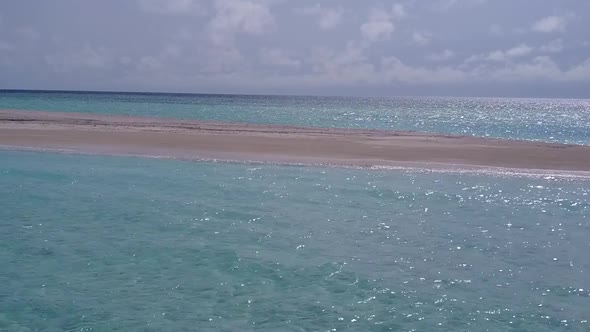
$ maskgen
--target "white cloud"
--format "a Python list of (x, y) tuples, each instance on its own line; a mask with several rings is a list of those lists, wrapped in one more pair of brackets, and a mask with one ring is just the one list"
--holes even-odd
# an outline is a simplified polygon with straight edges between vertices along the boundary
[(380, 73), (382, 71), (385, 82), (398, 82), (414, 84), (451, 83), (464, 81), (468, 78), (468, 74), (460, 70), (449, 67), (444, 67), (428, 68), (417, 66), (410, 66), (403, 63), (402, 61), (395, 57), (386, 57), (382, 59)]
[(499, 81), (504, 82), (575, 82), (590, 81), (590, 58), (579, 64), (563, 69), (549, 56), (538, 56), (523, 62), (494, 63), (494, 62), (485, 63), (469, 69), (462, 65), (462, 70), (470, 72), (473, 78), (481, 82)]
[(541, 46), (539, 49), (541, 52), (550, 53), (557, 53), (561, 52), (564, 48), (562, 39), (557, 39), (552, 41), (551, 41), (546, 44)]
[(340, 52), (337, 52), (333, 50), (324, 48), (314, 49), (309, 61), (312, 66), (312, 70), (315, 72), (320, 72), (333, 74), (341, 68), (346, 67), (357, 66), (367, 61), (366, 57), (364, 54), (365, 47), (353, 41), (348, 42), (344, 50)]
[[(395, 84), (424, 85), (426, 92), (429, 85), (458, 82), (468, 84), (475, 82), (493, 87), (499, 82), (541, 82), (590, 82), (590, 59), (572, 65), (572, 61), (588, 57), (588, 42), (583, 48), (583, 22), (575, 22), (576, 16), (565, 11), (543, 18), (536, 22), (502, 21), (501, 13), (474, 6), (485, 3), (480, 0), (432, 0), (428, 2), (413, 0), (378, 1), (382, 6), (372, 10), (368, 4), (345, 4), (341, 1), (233, 0), (132, 0), (131, 8), (121, 7), (122, 14), (142, 15), (135, 24), (151, 18), (158, 18), (161, 29), (148, 41), (138, 40), (136, 45), (121, 45), (121, 41), (134, 39), (134, 27), (127, 29), (113, 20), (113, 31), (117, 31), (117, 36), (104, 36), (103, 44), (82, 44), (75, 33), (64, 33), (61, 25), (31, 25), (7, 16), (16, 26), (8, 27), (5, 20), (0, 30), (5, 32), (0, 39), (0, 60), (7, 59), (25, 76), (27, 67), (37, 71), (39, 62), (48, 71), (40, 76), (55, 79), (62, 77), (94, 77), (111, 75), (110, 79), (117, 79), (122, 75), (142, 77), (164, 89), (174, 84), (185, 90), (194, 89), (197, 84), (208, 89), (209, 80), (220, 83), (215, 89), (239, 92), (250, 88), (249, 81), (270, 92), (278, 85), (292, 85), (293, 93), (309, 91), (308, 86), (338, 87), (342, 85), (357, 86), (360, 94), (366, 86)], [(464, 15), (486, 15), (477, 40), (468, 39), (463, 30), (452, 36), (433, 28), (446, 19), (458, 19)], [(302, 35), (301, 24), (307, 24), (319, 34), (311, 38)], [(466, 43), (469, 48), (482, 50), (462, 63)], [(438, 13), (429, 11), (435, 3), (458, 12)], [(486, 48), (504, 38), (495, 38), (491, 34), (500, 35), (517, 42)], [(335, 46), (344, 37), (353, 41)], [(404, 40), (394, 43), (397, 32)], [(567, 30), (568, 35), (550, 34)], [(532, 30), (546, 33), (530, 35)], [(521, 34), (516, 31), (517, 26), (523, 29)], [(200, 16), (205, 9), (208, 16)], [(320, 29), (332, 32), (321, 33)]]
[(505, 52), (503, 51), (497, 50), (499, 51), (494, 51), (490, 53), (489, 54), (486, 58), (487, 60), (494, 61), (505, 61), (507, 58)]
[(445, 11), (450, 10), (457, 7), (463, 7), (467, 5), (478, 5), (482, 4), (486, 2), (486, 0), (438, 0), (433, 2), (433, 4), (432, 8), (436, 10), (441, 10)]
[(364, 53), (364, 47), (354, 42), (349, 42), (343, 51), (338, 52), (330, 49), (322, 48), (313, 50), (312, 55), (308, 61), (312, 68), (312, 73), (298, 78), (302, 80), (305, 85), (327, 86), (335, 84), (338, 85), (354, 85), (360, 83), (371, 83), (376, 78), (375, 73), (375, 66), (369, 62)]
[(136, 0), (139, 8), (147, 12), (162, 14), (178, 14), (201, 13), (205, 11), (205, 8), (202, 3), (198, 0)]
[(505, 53), (506, 57), (511, 58), (520, 57), (525, 56), (529, 54), (533, 51), (533, 48), (525, 44), (520, 45), (507, 50)]
[(430, 43), (431, 35), (429, 32), (426, 32), (414, 31), (412, 35), (412, 39), (417, 45), (421, 46), (425, 46)]
[(390, 38), (395, 29), (393, 19), (403, 19), (408, 15), (403, 4), (394, 4), (388, 9), (379, 8), (375, 7), (370, 10), (368, 20), (360, 26), (360, 30), (363, 37), (370, 42), (384, 41)]
[(459, 1), (457, 0), (440, 0), (434, 3), (434, 9), (447, 10), (455, 6)]
[(470, 57), (466, 61), (466, 63), (469, 63), (481, 61), (485, 61), (504, 62), (517, 58), (523, 57), (528, 55), (534, 51), (534, 48), (526, 44), (521, 44), (506, 50), (498, 50), (485, 54), (474, 55)]
[[(323, 48), (312, 50), (311, 56), (299, 64), (312, 66), (312, 72), (300, 71), (290, 73), (271, 71), (262, 71), (241, 65), (230, 71), (223, 71), (192, 73), (174, 82), (182, 86), (197, 82), (229, 87), (250, 89), (254, 87), (265, 90), (269, 87), (279, 88), (323, 87), (360, 86), (385, 86), (391, 84), (403, 84), (415, 86), (426, 85), (436, 85), (454, 83), (466, 84), (475, 83), (508, 82), (512, 83), (541, 81), (546, 82), (590, 82), (590, 59), (571, 67), (563, 69), (547, 56), (536, 57), (523, 62), (485, 62), (473, 67), (442, 65), (423, 66), (419, 65), (409, 65), (399, 58), (394, 56), (381, 57), (380, 61), (372, 62), (366, 55), (368, 48), (359, 43), (350, 41), (341, 51)], [(285, 58), (290, 59), (284, 63), (287, 67), (300, 68), (295, 59), (284, 52), (270, 49), (263, 52), (279, 60), (278, 66)]]
[(407, 16), (407, 13), (403, 4), (395, 3), (397, 4), (393, 4), (392, 9), (392, 16), (398, 18), (403, 18)]
[(561, 80), (564, 74), (561, 70), (551, 58), (545, 56), (541, 56), (533, 59), (529, 62), (517, 64), (503, 68), (499, 68), (491, 71), (488, 74), (491, 78), (504, 81), (517, 81), (558, 79)]
[(320, 28), (324, 30), (328, 30), (333, 29), (341, 23), (343, 17), (344, 11), (340, 8), (325, 8), (320, 5), (321, 4), (317, 4), (313, 6), (304, 7), (298, 11), (305, 15), (317, 17)]
[(381, 41), (389, 39), (394, 30), (394, 26), (392, 22), (388, 21), (371, 21), (362, 24), (360, 28), (362, 35), (370, 41), (372, 42)]
[(364, 45), (350, 41), (344, 50), (337, 52), (327, 49), (316, 50), (311, 57), (311, 64), (313, 68), (313, 75), (309, 75), (299, 78), (305, 81), (305, 85), (318, 85), (322, 86), (339, 85), (350, 85), (369, 84), (373, 85), (395, 83), (424, 84), (450, 82), (456, 82), (465, 79), (468, 75), (460, 70), (445, 66), (432, 68), (408, 65), (396, 57), (392, 56), (382, 57), (380, 62), (372, 63), (365, 53), (368, 49)]
[(215, 0), (215, 15), (209, 24), (211, 36), (210, 36), (213, 41), (219, 44), (223, 44), (231, 40), (236, 33), (257, 34), (262, 34), (270, 30), (274, 24), (274, 18), (267, 6), (261, 3), (247, 0)]
[(548, 16), (537, 21), (533, 24), (531, 28), (533, 31), (545, 33), (560, 32), (564, 32), (566, 28), (567, 21), (566, 17), (562, 16)]
[(261, 61), (265, 64), (274, 66), (285, 67), (289, 67), (296, 68), (301, 65), (301, 61), (293, 57), (281, 50), (277, 49), (264, 49), (260, 51)]
[(434, 53), (427, 56), (427, 59), (431, 61), (439, 62), (448, 60), (454, 57), (455, 53), (451, 50), (445, 49), (445, 50), (439, 53)]
[(395, 29), (394, 25), (392, 21), (394, 13), (385, 10), (374, 8), (370, 10), (368, 21), (364, 23), (360, 26), (360, 31), (364, 38), (371, 42), (383, 41), (389, 39)]

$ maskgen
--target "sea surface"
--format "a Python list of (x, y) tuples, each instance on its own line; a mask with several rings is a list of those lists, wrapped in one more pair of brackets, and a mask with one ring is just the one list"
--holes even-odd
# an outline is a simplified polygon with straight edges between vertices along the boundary
[(543, 99), (404, 97), (379, 98), (227, 95), (136, 93), (43, 92), (0, 90), (0, 109), (12, 109), (94, 113), (105, 114), (165, 117), (173, 118), (303, 126), (350, 128), (369, 128), (440, 133), (578, 144), (590, 144), (590, 99)]
[(200, 163), (166, 160), (94, 156), (84, 156), (0, 151), (0, 331), (492, 331), (590, 331), (590, 187), (589, 183), (543, 179), (283, 166)]
[[(463, 174), (409, 170), (377, 170), (250, 164), (214, 163), (145, 158), (74, 155), (0, 150), (0, 331), (489, 331), (590, 331), (590, 180), (548, 176), (520, 176), (499, 173)], [(0, 92), (0, 108), (121, 114), (333, 127), (386, 128), (589, 144), (590, 111), (587, 100), (563, 100), (416, 98), (367, 99), (348, 98)]]

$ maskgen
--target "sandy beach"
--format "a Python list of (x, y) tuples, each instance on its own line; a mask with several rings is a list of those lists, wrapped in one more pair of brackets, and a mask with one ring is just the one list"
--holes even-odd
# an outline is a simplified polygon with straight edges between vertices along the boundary
[(384, 166), (456, 167), (473, 168), (499, 167), (503, 168), (575, 171), (590, 171), (590, 146), (569, 145), (418, 133), (375, 130), (331, 129), (212, 122), (68, 113), (10, 110), (0, 110), (0, 145), (4, 148), (34, 150), (56, 150), (74, 153), (87, 153), (119, 155), (153, 156), (188, 159), (208, 159), (244, 161), (367, 167)]

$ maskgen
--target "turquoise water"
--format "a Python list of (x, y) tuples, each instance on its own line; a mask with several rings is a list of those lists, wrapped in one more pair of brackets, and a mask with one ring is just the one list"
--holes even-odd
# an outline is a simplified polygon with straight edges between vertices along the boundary
[(588, 182), (570, 182), (529, 178), (395, 172), (261, 165), (215, 164), (149, 159), (67, 155), (0, 151), (0, 331), (501, 331), (590, 331), (590, 186)]
[[(169, 160), (0, 151), (0, 331), (527, 331), (590, 331), (590, 181), (527, 177), (361, 170), (311, 167), (186, 162)], [(0, 109), (44, 110), (329, 127), (396, 129), (569, 143), (590, 144), (590, 100), (443, 98), (366, 98), (28, 92), (0, 92)]]
[(164, 94), (98, 93), (38, 92), (16, 92), (0, 91), (0, 109), (13, 109), (100, 113), (124, 115), (170, 117), (174, 118), (307, 126), (355, 128), (371, 128), (419, 131), (502, 138), (536, 140), (561, 143), (590, 144), (590, 100), (572, 99), (443, 98), (418, 97), (412, 98), (295, 97), (283, 96), (192, 95)]

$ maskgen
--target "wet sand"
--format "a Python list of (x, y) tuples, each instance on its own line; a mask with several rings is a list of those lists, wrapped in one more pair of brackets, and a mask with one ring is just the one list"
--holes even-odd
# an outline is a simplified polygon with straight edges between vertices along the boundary
[(590, 171), (590, 146), (557, 144), (407, 132), (398, 132), (379, 130), (333, 129), (213, 122), (68, 113), (11, 110), (0, 110), (0, 146), (4, 148), (28, 150), (44, 150), (96, 154), (150, 156), (189, 159), (211, 159), (233, 161), (242, 161), (365, 167), (394, 166), (417, 166), (427, 168), (506, 168), (524, 170)]

